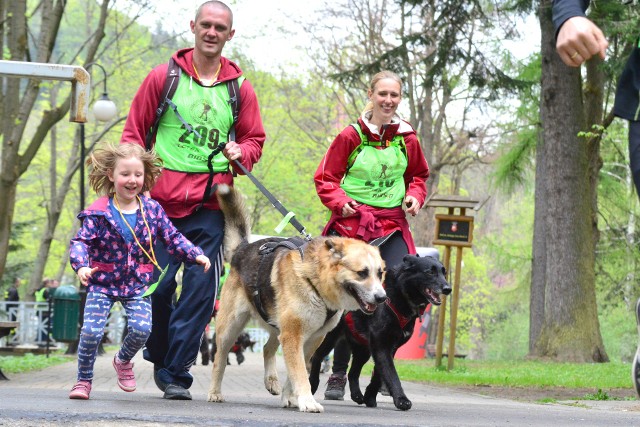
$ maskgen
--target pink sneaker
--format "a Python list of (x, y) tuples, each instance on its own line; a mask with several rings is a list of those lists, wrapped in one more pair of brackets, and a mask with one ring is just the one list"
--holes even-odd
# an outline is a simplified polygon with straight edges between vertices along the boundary
[(133, 372), (133, 368), (134, 364), (131, 362), (124, 363), (119, 360), (116, 355), (113, 360), (113, 365), (116, 371), (118, 379), (117, 380), (118, 386), (123, 390), (127, 392), (132, 392), (136, 390), (136, 385), (135, 376)]
[(69, 399), (75, 399), (88, 400), (91, 390), (91, 383), (88, 381), (79, 380), (73, 387), (69, 395)]

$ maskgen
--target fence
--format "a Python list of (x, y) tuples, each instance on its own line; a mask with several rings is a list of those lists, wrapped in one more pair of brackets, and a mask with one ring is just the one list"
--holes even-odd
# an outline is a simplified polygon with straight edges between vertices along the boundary
[[(0, 339), (0, 348), (9, 346), (16, 347), (20, 346), (27, 347), (32, 346), (45, 347), (49, 322), (53, 320), (53, 310), (49, 313), (49, 304), (41, 302), (12, 302), (0, 301), (0, 320), (18, 321), (20, 325), (13, 334)], [(125, 313), (119, 304), (115, 304), (105, 325), (105, 336), (109, 342), (117, 345), (121, 343), (126, 322)], [(260, 327), (249, 327), (245, 329), (255, 343), (254, 351), (261, 352), (268, 339), (268, 333)], [(56, 341), (50, 336), (50, 345), (55, 345)]]
[[(49, 304), (45, 302), (12, 302), (0, 301), (0, 320), (18, 321), (20, 326), (16, 328), (15, 333), (0, 339), (0, 347), (12, 346), (17, 347), (21, 346), (26, 347), (32, 346), (45, 347), (46, 345), (49, 322), (53, 321), (53, 311), (49, 312)], [(118, 304), (112, 310), (105, 326), (105, 335), (111, 342), (120, 344), (125, 325), (124, 309), (123, 311)], [(50, 343), (55, 345), (56, 341), (50, 336)]]

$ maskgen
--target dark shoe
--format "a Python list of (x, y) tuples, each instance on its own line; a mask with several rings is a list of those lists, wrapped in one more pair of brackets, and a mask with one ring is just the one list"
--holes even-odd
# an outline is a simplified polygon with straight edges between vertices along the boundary
[(345, 388), (347, 382), (347, 378), (345, 373), (335, 373), (330, 376), (328, 380), (328, 384), (324, 395), (326, 400), (344, 400)]
[(166, 399), (175, 400), (193, 400), (189, 390), (177, 384), (172, 383), (167, 386), (163, 397)]
[(158, 371), (162, 368), (157, 365), (154, 364), (154, 381), (157, 387), (164, 393), (166, 389), (169, 384), (164, 382), (160, 379), (158, 375)]
[[(637, 349), (636, 354), (632, 363), (632, 381), (637, 394), (640, 398), (640, 345)], [(636, 318), (638, 330), (640, 334), (640, 299), (637, 300), (636, 307)]]

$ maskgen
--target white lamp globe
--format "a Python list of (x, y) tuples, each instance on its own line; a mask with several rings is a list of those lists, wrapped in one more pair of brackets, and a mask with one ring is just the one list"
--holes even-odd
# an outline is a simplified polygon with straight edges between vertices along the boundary
[(117, 109), (115, 103), (109, 99), (107, 95), (103, 94), (101, 98), (94, 103), (93, 112), (96, 119), (103, 122), (109, 121), (115, 118), (117, 113)]

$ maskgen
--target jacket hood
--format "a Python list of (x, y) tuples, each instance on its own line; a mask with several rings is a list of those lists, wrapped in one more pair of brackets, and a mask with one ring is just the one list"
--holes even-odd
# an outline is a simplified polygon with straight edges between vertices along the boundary
[(411, 125), (397, 115), (394, 116), (390, 124), (385, 125), (381, 128), (370, 122), (371, 112), (370, 110), (364, 112), (358, 120), (364, 133), (367, 134), (371, 141), (390, 140), (396, 135), (400, 134), (401, 135), (415, 134), (415, 131)]
[[(184, 48), (179, 50), (173, 54), (173, 58), (180, 68), (192, 78), (197, 81), (199, 81), (195, 73), (193, 66), (193, 55), (194, 47), (189, 48)], [(218, 82), (227, 81), (242, 76), (242, 71), (238, 65), (226, 58), (221, 56), (220, 58), (221, 64), (221, 68), (218, 77)]]

